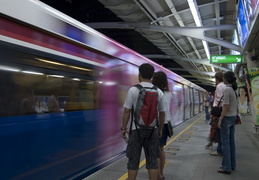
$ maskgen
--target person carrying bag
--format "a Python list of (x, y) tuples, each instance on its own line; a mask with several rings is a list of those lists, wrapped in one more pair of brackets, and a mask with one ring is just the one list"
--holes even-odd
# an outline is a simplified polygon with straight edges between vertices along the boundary
[(217, 106), (212, 107), (211, 112), (210, 112), (213, 117), (211, 118), (210, 125), (213, 126), (217, 126), (218, 122), (218, 120), (222, 112), (222, 108), (223, 107), (219, 106), (223, 97), (223, 95), (220, 99), (220, 100), (217, 105)]

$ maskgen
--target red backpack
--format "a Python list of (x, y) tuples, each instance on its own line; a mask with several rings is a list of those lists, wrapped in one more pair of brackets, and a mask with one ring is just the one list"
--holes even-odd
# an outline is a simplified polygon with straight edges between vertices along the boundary
[(156, 86), (150, 87), (144, 87), (139, 84), (135, 85), (139, 90), (139, 94), (135, 110), (133, 110), (133, 118), (135, 123), (141, 128), (150, 129), (156, 127), (154, 126), (158, 126), (158, 115), (157, 111), (158, 101), (158, 93), (157, 88)]

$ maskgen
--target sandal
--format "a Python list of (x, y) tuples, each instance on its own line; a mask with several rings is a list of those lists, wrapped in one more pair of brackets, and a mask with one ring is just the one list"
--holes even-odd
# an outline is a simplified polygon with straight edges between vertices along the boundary
[(217, 172), (225, 174), (231, 174), (231, 171), (226, 171), (220, 168)]

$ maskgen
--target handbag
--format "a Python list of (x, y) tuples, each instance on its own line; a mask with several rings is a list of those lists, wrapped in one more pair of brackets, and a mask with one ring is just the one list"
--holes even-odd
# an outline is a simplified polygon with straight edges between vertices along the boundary
[(219, 106), (219, 105), (223, 96), (222, 96), (220, 100), (220, 101), (219, 101), (217, 106), (212, 107), (211, 112), (210, 112), (212, 116), (216, 117), (220, 117), (220, 116), (222, 112), (222, 107)]
[(219, 118), (217, 117), (212, 117), (210, 121), (209, 125), (216, 127), (218, 126), (218, 122)]
[(241, 119), (239, 115), (237, 115), (236, 122), (235, 124), (242, 124)]
[(167, 127), (168, 131), (168, 136), (169, 138), (172, 137), (173, 133), (173, 129), (172, 126), (171, 121), (168, 121), (168, 127), (167, 125), (168, 129)]

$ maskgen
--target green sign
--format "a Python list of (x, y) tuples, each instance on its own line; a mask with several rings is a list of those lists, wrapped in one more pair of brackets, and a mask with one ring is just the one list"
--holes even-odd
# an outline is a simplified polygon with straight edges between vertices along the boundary
[(242, 63), (243, 56), (241, 55), (211, 55), (210, 58), (210, 63)]

